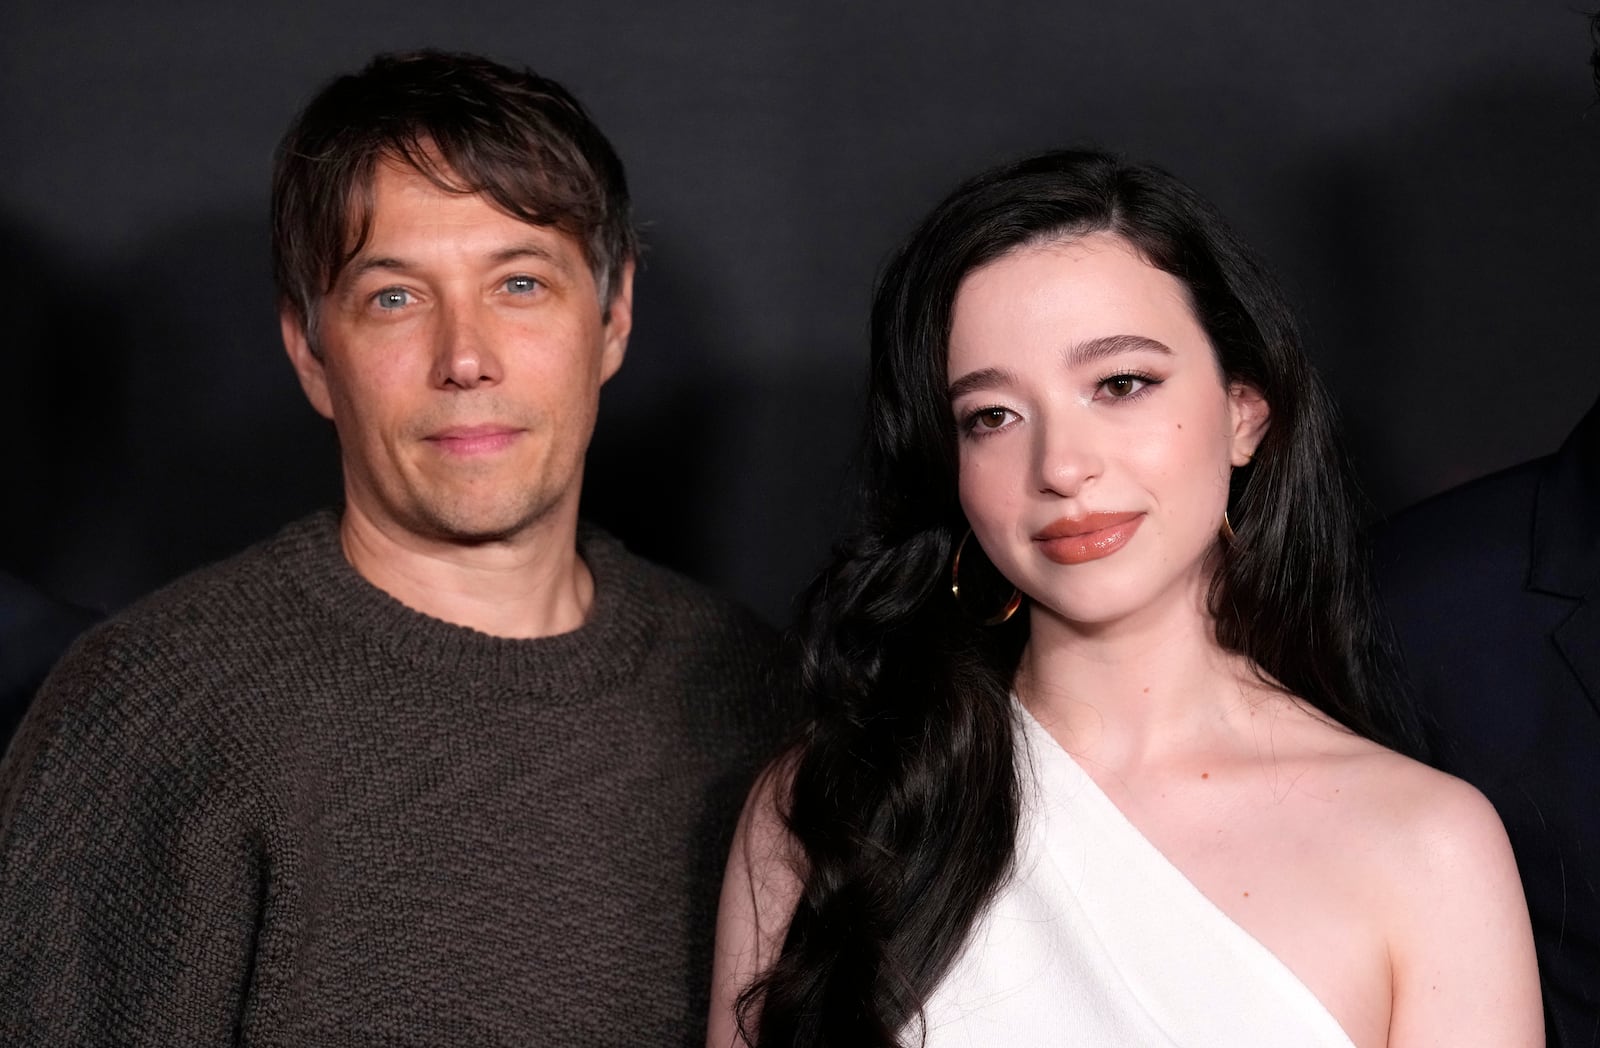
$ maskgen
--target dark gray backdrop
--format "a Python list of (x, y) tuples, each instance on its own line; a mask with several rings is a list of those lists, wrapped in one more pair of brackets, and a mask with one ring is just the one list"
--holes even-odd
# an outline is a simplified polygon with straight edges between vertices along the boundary
[(1279, 270), (1303, 309), (1316, 356), (1339, 397), (1368, 491), (1382, 511), (1554, 447), (1600, 390), (1596, 330), (1600, 109), (1592, 113), (1586, 23), (1570, 0), (1347, 0), (1338, 4), (1248, 0), (1076, 0), (1006, 4), (445, 4), (416, 2), (168, 3), (140, 15), (128, 3), (24, 1), (0, 14), (0, 302), (4, 308), (2, 567), (75, 602), (112, 609), (181, 571), (234, 550), (337, 494), (336, 452), (327, 426), (305, 405), (277, 343), (264, 215), (271, 150), (284, 125), (317, 85), (382, 49), (429, 45), (480, 51), (562, 79), (586, 101), (627, 162), (650, 249), (638, 289), (636, 332), (626, 367), (606, 392), (586, 490), (587, 510), (639, 549), (725, 588), (780, 622), (845, 516), (846, 464), (856, 436), (871, 280), (893, 243), (959, 178), (1020, 151), (1095, 141), (1168, 166), (1211, 196)]

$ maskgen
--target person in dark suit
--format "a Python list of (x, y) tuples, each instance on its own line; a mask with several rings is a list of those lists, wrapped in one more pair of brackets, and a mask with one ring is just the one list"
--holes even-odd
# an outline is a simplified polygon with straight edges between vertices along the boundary
[(4, 751), (32, 698), (52, 666), (75, 638), (96, 620), (94, 613), (53, 599), (6, 572), (0, 571), (0, 754)]
[(1389, 521), (1375, 536), (1378, 579), (1418, 699), (1424, 710), (1437, 766), (1478, 786), (1496, 806), (1511, 839), (1529, 901), (1544, 991), (1548, 1045), (1564, 1048), (1600, 1046), (1600, 406), (1598, 400), (1557, 452), (1433, 497)]

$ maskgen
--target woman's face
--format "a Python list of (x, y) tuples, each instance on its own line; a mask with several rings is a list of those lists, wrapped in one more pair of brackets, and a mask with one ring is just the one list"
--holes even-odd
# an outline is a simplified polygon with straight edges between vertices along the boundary
[(1037, 610), (1081, 626), (1109, 624), (1171, 601), (1196, 602), (1226, 509), (1230, 469), (1248, 462), (1265, 430), (1268, 412), (1260, 395), (1248, 386), (1224, 384), (1213, 350), (1178, 279), (1146, 263), (1125, 240), (1101, 233), (1013, 252), (967, 275), (955, 299), (948, 365), (952, 409), (958, 430), (960, 501), (977, 540), (1000, 571), (1034, 601)]

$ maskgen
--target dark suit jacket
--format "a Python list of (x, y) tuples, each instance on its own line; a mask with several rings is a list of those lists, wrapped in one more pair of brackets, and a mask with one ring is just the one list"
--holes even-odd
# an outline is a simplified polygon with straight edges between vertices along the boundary
[(1436, 765), (1474, 784), (1495, 804), (1511, 838), (1530, 905), (1543, 982), (1549, 1045), (1565, 1048), (1600, 1046), (1600, 405), (1596, 404), (1557, 453), (1448, 491), (1397, 516), (1377, 534), (1376, 562), (1379, 582), (1430, 731)]

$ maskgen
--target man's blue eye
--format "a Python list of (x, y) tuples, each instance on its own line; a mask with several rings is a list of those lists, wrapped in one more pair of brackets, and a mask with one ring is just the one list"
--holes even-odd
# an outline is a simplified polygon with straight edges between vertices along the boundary
[(507, 279), (505, 286), (506, 290), (514, 294), (526, 294), (538, 289), (538, 281), (533, 278), (525, 276), (515, 276)]
[(410, 300), (410, 293), (400, 288), (390, 288), (377, 293), (375, 300), (379, 308), (385, 310), (393, 310), (401, 308), (408, 304)]

